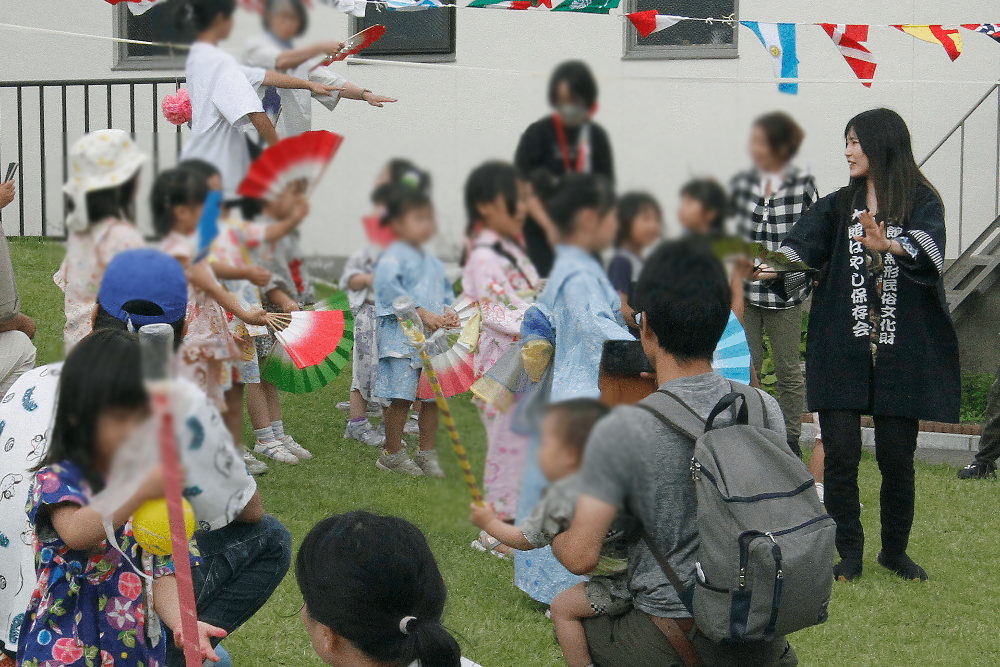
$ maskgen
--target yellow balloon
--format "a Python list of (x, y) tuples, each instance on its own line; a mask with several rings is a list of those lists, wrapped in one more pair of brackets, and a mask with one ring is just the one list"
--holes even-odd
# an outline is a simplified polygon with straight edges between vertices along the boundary
[[(164, 497), (146, 502), (135, 511), (132, 518), (133, 534), (138, 544), (145, 550), (150, 553), (161, 556), (172, 554), (172, 550), (167, 505)], [(185, 526), (188, 541), (193, 535), (196, 528), (196, 522), (193, 509), (188, 501), (182, 497)]]

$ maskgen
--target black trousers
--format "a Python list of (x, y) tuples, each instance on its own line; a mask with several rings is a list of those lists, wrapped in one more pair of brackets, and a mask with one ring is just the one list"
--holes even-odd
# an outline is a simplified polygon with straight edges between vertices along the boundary
[[(864, 546), (864, 535), (860, 517), (858, 471), (862, 450), (860, 413), (849, 411), (821, 411), (819, 415), (825, 450), (825, 502), (827, 510), (837, 524), (836, 545), (842, 559), (861, 559)], [(874, 416), (877, 461), (882, 477), (880, 497), (882, 550), (888, 555), (900, 555), (906, 551), (914, 515), (915, 491), (914, 456), (919, 428), (918, 419), (881, 416)]]
[(989, 391), (987, 399), (987, 404), (978, 452), (975, 459), (982, 464), (995, 464), (1000, 456), (1000, 368), (998, 368), (996, 378)]

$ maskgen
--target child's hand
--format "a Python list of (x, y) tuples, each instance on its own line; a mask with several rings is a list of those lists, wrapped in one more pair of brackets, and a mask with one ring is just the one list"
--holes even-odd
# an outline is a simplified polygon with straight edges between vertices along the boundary
[(258, 287), (265, 287), (271, 281), (271, 272), (259, 266), (249, 266), (246, 271), (246, 279)]
[(444, 315), (444, 326), (448, 328), (456, 328), (460, 325), (460, 321), (457, 313), (450, 308), (446, 308)]
[[(211, 644), (211, 638), (225, 638), (228, 634), (225, 630), (208, 624), (198, 620), (198, 629), (199, 653), (202, 660), (206, 660), (219, 663), (220, 659)], [(179, 627), (174, 633), (174, 641), (175, 645), (178, 649), (182, 649), (185, 643)]]
[(305, 219), (310, 213), (310, 205), (307, 199), (300, 197), (296, 203), (291, 216), (298, 224)]
[(262, 326), (267, 326), (269, 323), (267, 317), (267, 312), (262, 307), (256, 306), (249, 309), (246, 313), (246, 317), (241, 319), (247, 324)]
[(338, 54), (345, 46), (346, 43), (334, 40), (333, 40), (322, 43), (322, 48), (324, 52), (331, 56)]
[(374, 274), (364, 274), (363, 277), (363, 283), (366, 288), (372, 288), (374, 283), (374, 278), (375, 278)]
[(488, 525), (498, 518), (492, 504), (484, 505), (478, 505), (474, 503), (470, 505), (471, 511), (470, 519), (473, 524), (482, 530), (487, 530)]
[(140, 487), (136, 495), (140, 497), (143, 502), (156, 499), (163, 498), (165, 494), (164, 487), (162, 468), (160, 464), (156, 464), (148, 472), (146, 478)]
[(429, 333), (432, 333), (446, 324), (444, 316), (433, 313), (422, 308), (418, 308), (417, 312)]
[(299, 305), (293, 301), (290, 300), (282, 306), (282, 310), (286, 313), (296, 312), (301, 310)]
[(375, 107), (382, 108), (387, 103), (393, 103), (397, 101), (397, 99), (374, 93), (370, 91), (364, 91), (361, 96), (361, 99), (366, 102)]

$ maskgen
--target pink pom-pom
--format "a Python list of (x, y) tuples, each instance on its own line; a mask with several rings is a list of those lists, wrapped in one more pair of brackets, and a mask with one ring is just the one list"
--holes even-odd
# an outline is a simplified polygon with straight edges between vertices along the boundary
[(184, 88), (179, 88), (175, 94), (166, 96), (162, 103), (162, 110), (165, 118), (173, 124), (178, 125), (191, 122), (192, 118), (192, 109), (188, 91)]

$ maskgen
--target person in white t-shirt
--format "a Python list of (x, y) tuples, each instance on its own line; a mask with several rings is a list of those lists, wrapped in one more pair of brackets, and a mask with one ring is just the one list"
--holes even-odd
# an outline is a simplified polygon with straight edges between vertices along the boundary
[(182, 160), (198, 158), (216, 166), (222, 173), (225, 200), (235, 199), (237, 188), (249, 169), (251, 157), (245, 131), (253, 127), (267, 146), (279, 141), (273, 124), (264, 111), (257, 89), (262, 86), (307, 90), (316, 95), (330, 96), (336, 87), (316, 81), (308, 81), (265, 69), (241, 66), (233, 56), (220, 49), (218, 44), (229, 37), (234, 23), (235, 0), (181, 0), (179, 11), (179, 27), (193, 25), (198, 35), (188, 54), (185, 70), (192, 109), (191, 136), (182, 151)]
[[(242, 58), (244, 66), (280, 71), (301, 79), (318, 81), (338, 88), (331, 96), (317, 97), (317, 101), (332, 111), (341, 99), (363, 100), (372, 106), (381, 107), (396, 100), (373, 92), (351, 83), (330, 69), (318, 66), (321, 59), (337, 53), (343, 49), (345, 43), (337, 41), (325, 41), (302, 47), (295, 47), (291, 40), (305, 33), (308, 26), (308, 13), (303, 0), (265, 0), (263, 21), (265, 32), (248, 38)], [(259, 91), (264, 109), (275, 124), (278, 134), (282, 138), (296, 135), (312, 130), (312, 95), (306, 90), (281, 89), (268, 86)]]

